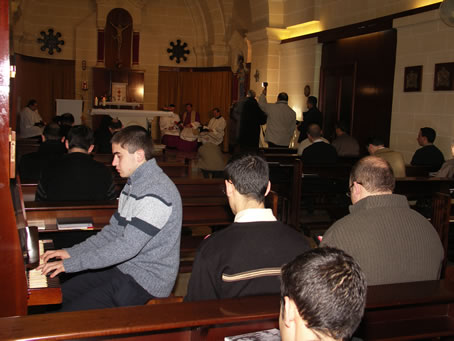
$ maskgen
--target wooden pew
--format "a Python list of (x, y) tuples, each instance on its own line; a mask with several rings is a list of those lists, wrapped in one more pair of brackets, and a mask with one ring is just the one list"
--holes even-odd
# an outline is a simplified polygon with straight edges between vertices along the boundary
[[(46, 231), (55, 231), (57, 218), (72, 218), (91, 217), (94, 223), (94, 227), (99, 229), (106, 225), (117, 208), (117, 201), (95, 201), (93, 202), (25, 202), (25, 209), (28, 220), (44, 220), (46, 227)], [(183, 226), (188, 227), (204, 225), (215, 226), (220, 226), (229, 225), (233, 220), (233, 215), (228, 204), (227, 198), (225, 197), (189, 197), (184, 199), (183, 204)]]
[[(175, 303), (97, 310), (4, 318), (0, 318), (0, 339), (33, 339), (48, 340), (125, 338), (130, 340), (221, 340), (226, 336), (278, 327), (279, 307), (279, 295), (271, 295), (212, 301)], [(444, 336), (454, 336), (454, 283), (442, 280), (434, 281), (395, 284), (369, 287), (368, 291), (365, 315), (356, 334), (366, 340), (405, 340), (433, 338)]]
[(288, 162), (268, 162), (270, 175), (271, 189), (279, 195), (280, 201), (280, 209), (278, 209), (278, 219), (287, 224), (299, 230), (299, 218), (301, 194), (302, 164), (300, 159), (293, 158), (288, 160)]

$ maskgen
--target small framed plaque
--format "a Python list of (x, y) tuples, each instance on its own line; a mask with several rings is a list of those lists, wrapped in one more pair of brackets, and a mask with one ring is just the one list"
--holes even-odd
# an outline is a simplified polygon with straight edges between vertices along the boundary
[(405, 67), (404, 74), (404, 92), (416, 92), (421, 91), (422, 77), (422, 72), (423, 66), (421, 65), (417, 66)]
[(112, 102), (127, 102), (127, 83), (117, 83), (113, 82), (112, 85)]
[(434, 91), (447, 91), (454, 90), (454, 63), (441, 63), (439, 64), (435, 64), (434, 81)]

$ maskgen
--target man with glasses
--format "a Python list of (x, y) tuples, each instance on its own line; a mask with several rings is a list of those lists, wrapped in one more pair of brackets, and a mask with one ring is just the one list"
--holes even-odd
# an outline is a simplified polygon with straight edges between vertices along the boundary
[(394, 194), (395, 180), (393, 172), (388, 162), (381, 158), (373, 156), (369, 156), (362, 159), (353, 166), (349, 179), (351, 200), (353, 204), (350, 208), (350, 214), (334, 223), (324, 235), (321, 245), (339, 248), (351, 255), (359, 264), (365, 273), (368, 285), (374, 285), (439, 279), (443, 257), (443, 248), (439, 237), (432, 225), (422, 215), (411, 209), (405, 196)]

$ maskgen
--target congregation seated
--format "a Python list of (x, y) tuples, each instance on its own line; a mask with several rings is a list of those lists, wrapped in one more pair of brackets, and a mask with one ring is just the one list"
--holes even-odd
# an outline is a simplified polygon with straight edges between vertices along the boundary
[(353, 258), (342, 251), (332, 248), (327, 247), (310, 250), (306, 252), (287, 264), (283, 266), (281, 273), (281, 311), (279, 317), (279, 324), (282, 341), (313, 340), (324, 340), (328, 341), (343, 340), (349, 340), (359, 325), (365, 310), (367, 289), (365, 276), (358, 264)]
[(271, 209), (264, 209), (264, 198), (270, 192), (269, 172), (268, 165), (265, 160), (258, 156), (246, 155), (235, 159), (226, 166), (225, 173), (226, 194), (232, 211), (235, 215), (234, 223), (228, 227), (211, 235), (202, 242), (195, 258), (189, 283), (186, 301), (193, 301), (228, 298), (265, 294), (279, 293), (279, 279), (280, 267), (311, 247), (301, 233), (276, 220)]
[(307, 132), (308, 139), (311, 143), (311, 145), (305, 148), (302, 154), (303, 164), (332, 164), (336, 163), (337, 159), (337, 154), (336, 150), (333, 146), (328, 143), (324, 142), (321, 137), (321, 129), (319, 125), (314, 123), (308, 127)]
[(341, 121), (336, 124), (336, 139), (332, 142), (332, 146), (336, 149), (337, 155), (340, 157), (358, 157), (360, 154), (360, 147), (357, 140), (353, 137), (348, 134), (349, 129), (346, 123)]
[(36, 181), (39, 181), (43, 169), (47, 167), (48, 163), (58, 159), (66, 152), (65, 146), (61, 141), (61, 136), (62, 138), (60, 127), (57, 123), (49, 123), (44, 129), (42, 137), (42, 141), (37, 152), (26, 154), (21, 157), (19, 164), (19, 172), (21, 179)]
[(181, 121), (179, 125), (181, 131), (180, 134), (180, 138), (178, 141), (177, 150), (185, 152), (196, 152), (197, 148), (198, 129), (200, 126), (200, 120), (199, 113), (194, 111), (191, 103), (187, 103), (185, 107), (186, 111), (182, 115)]
[(394, 176), (398, 178), (406, 176), (405, 169), (405, 163), (402, 154), (384, 146), (384, 140), (379, 137), (373, 137), (368, 139), (368, 141), (366, 145), (369, 153), (371, 155), (379, 157), (387, 161), (390, 165), (392, 169)]
[(436, 136), (435, 130), (429, 127), (422, 127), (419, 132), (417, 138), (418, 144), (422, 147), (416, 151), (412, 157), (411, 164), (417, 166), (431, 166), (431, 171), (435, 172), (439, 170), (444, 162), (444, 157), (441, 151), (433, 144), (435, 140)]
[[(444, 162), (442, 166), (435, 176), (440, 177), (447, 177), (451, 178), (454, 177), (454, 158), (451, 159)], [(453, 157), (454, 157), (454, 140), (451, 140), (451, 153)]]
[(357, 162), (352, 168), (349, 181), (351, 201), (350, 214), (334, 223), (324, 235), (321, 245), (339, 248), (351, 255), (360, 265), (366, 276), (368, 285), (374, 285), (421, 281), (438, 279), (440, 275), (444, 253), (442, 244), (436, 231), (430, 222), (419, 213), (411, 209), (405, 196), (393, 194), (395, 183), (393, 172), (388, 162), (378, 156), (368, 156)]
[(169, 104), (164, 110), (169, 112), (172, 116), (164, 116), (160, 117), (159, 121), (161, 136), (161, 143), (165, 145), (168, 148), (177, 148), (180, 133), (180, 129), (178, 125), (180, 118), (178, 114), (174, 113), (175, 109), (175, 104)]
[[(62, 284), (63, 299), (61, 311), (73, 311), (135, 305), (142, 305), (156, 297), (167, 297), (171, 292), (178, 272), (182, 217), (182, 205), (180, 195), (175, 185), (163, 172), (152, 157), (152, 143), (150, 134), (141, 126), (130, 126), (123, 129), (112, 138), (112, 148), (114, 156), (113, 164), (121, 176), (128, 179), (119, 199), (118, 209), (112, 216), (108, 224), (100, 232), (81, 243), (67, 249), (48, 251), (42, 256), (42, 262), (38, 269), (52, 278), (62, 272), (73, 273), (85, 271)], [(82, 129), (79, 125), (71, 129), (69, 133), (70, 141), (74, 129)], [(58, 259), (49, 263), (52, 258)]]
[(88, 127), (82, 125), (78, 125), (71, 128), (65, 141), (65, 145), (69, 152), (60, 158), (48, 163), (46, 168), (42, 172), (38, 186), (35, 199), (37, 201), (74, 201), (97, 200), (108, 200), (115, 199), (116, 194), (111, 171), (103, 164), (94, 160), (90, 154), (94, 147), (93, 131)]

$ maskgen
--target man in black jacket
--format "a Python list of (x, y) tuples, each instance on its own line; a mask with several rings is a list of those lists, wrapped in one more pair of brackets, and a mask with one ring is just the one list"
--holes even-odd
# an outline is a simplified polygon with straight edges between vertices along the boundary
[(332, 164), (336, 163), (337, 159), (337, 154), (336, 150), (333, 146), (328, 143), (324, 142), (321, 138), (321, 131), (320, 127), (316, 124), (311, 124), (308, 128), (307, 135), (312, 144), (304, 149), (302, 154), (303, 164)]
[(433, 144), (435, 140), (436, 136), (435, 130), (429, 127), (425, 127), (420, 129), (417, 139), (418, 143), (422, 147), (415, 152), (411, 161), (411, 165), (427, 166), (431, 166), (431, 171), (435, 172), (439, 170), (444, 162), (444, 157), (440, 150)]
[(303, 121), (299, 124), (298, 128), (300, 131), (300, 135), (297, 142), (300, 142), (307, 138), (307, 131), (310, 125), (315, 123), (320, 127), (322, 127), (323, 121), (323, 117), (322, 113), (318, 110), (317, 105), (317, 98), (313, 96), (309, 96), (307, 100), (307, 105), (308, 111), (303, 113)]
[(110, 200), (116, 198), (115, 188), (112, 177), (112, 172), (103, 164), (94, 160), (90, 154), (94, 147), (94, 139), (92, 129), (83, 125), (79, 125), (71, 128), (65, 141), (66, 148), (68, 149), (68, 154), (57, 160), (48, 164), (47, 169), (43, 170), (35, 198), (36, 201), (75, 201), (98, 200)]
[(228, 164), (225, 169), (225, 177), (226, 193), (232, 211), (235, 215), (234, 223), (227, 228), (213, 234), (204, 240), (199, 249), (194, 262), (185, 300), (190, 301), (217, 299), (267, 294), (277, 294), (280, 290), (279, 281), (280, 267), (311, 247), (301, 233), (276, 220), (271, 210), (264, 207), (264, 200), (270, 189), (268, 163), (258, 156), (245, 155)]
[(238, 103), (235, 111), (239, 121), (238, 136), (237, 142), (241, 151), (257, 151), (259, 146), (260, 130), (260, 126), (266, 123), (267, 119), (266, 115), (260, 108), (255, 98), (256, 94), (253, 90), (249, 90), (246, 98), (242, 101)]

